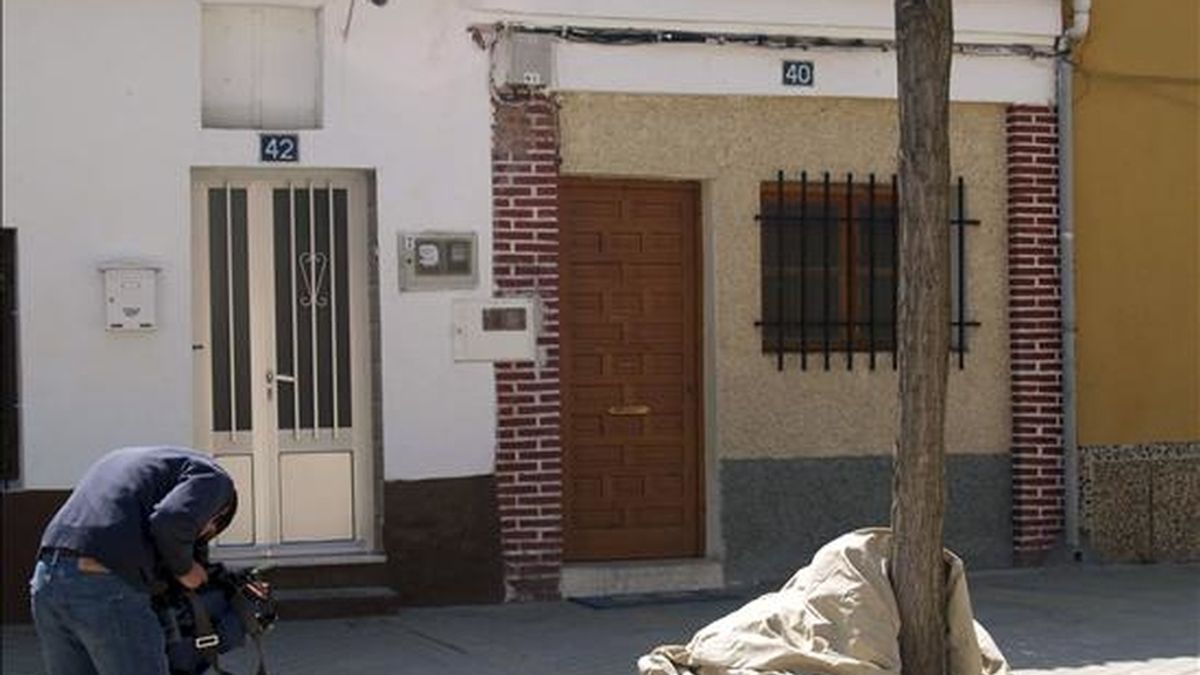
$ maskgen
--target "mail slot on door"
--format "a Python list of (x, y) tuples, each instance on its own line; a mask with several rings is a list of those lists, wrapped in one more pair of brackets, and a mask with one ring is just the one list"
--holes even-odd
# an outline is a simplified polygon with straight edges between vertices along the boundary
[(455, 300), (453, 304), (453, 350), (455, 361), (520, 361), (537, 359), (537, 337), (540, 326), (540, 302), (534, 298), (496, 298), (483, 300), (469, 299)]

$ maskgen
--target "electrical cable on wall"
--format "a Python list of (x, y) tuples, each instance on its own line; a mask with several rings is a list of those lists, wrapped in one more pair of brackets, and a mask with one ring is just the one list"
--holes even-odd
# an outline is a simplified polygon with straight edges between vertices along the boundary
[[(575, 26), (535, 26), (520, 24), (498, 23), (494, 27), (497, 32), (523, 33), (551, 35), (569, 42), (616, 46), (633, 46), (659, 44), (714, 45), (733, 45), (758, 47), (770, 49), (822, 49), (890, 51), (895, 50), (895, 41), (891, 39), (861, 38), (843, 38), (774, 34), (714, 32), (658, 29), (614, 28), (598, 28)], [(1057, 50), (1049, 45), (1018, 44), (958, 43), (953, 46), (956, 54), (1008, 56), (1017, 55), (1033, 58), (1054, 58)]]

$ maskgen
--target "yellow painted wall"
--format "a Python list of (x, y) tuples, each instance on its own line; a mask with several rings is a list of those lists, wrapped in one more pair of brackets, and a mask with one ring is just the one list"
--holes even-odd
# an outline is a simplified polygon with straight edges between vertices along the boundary
[[(835, 354), (830, 371), (823, 371), (820, 356), (810, 356), (808, 371), (801, 371), (798, 354), (788, 354), (784, 371), (777, 373), (775, 355), (761, 353), (761, 331), (753, 323), (760, 318), (759, 185), (782, 168), (790, 173), (830, 171), (843, 180), (847, 171), (862, 179), (872, 172), (886, 177), (896, 170), (897, 113), (894, 101), (855, 99), (722, 96), (671, 96), (573, 93), (561, 97), (562, 174), (699, 180), (701, 184), (707, 288), (705, 347), (711, 356), (705, 385), (715, 389), (714, 427), (707, 443), (723, 459), (889, 455), (896, 435), (898, 384), (888, 356), (880, 355), (878, 370), (868, 370), (866, 354), (856, 354), (854, 371), (846, 371), (845, 354)], [(952, 170), (965, 178), (970, 215), (982, 223), (968, 232), (968, 299), (970, 316), (983, 324), (971, 333), (965, 371), (953, 366), (949, 379), (946, 446), (953, 453), (1003, 454), (1009, 451), (1010, 425), (1007, 314), (1005, 150), (1004, 105), (955, 104), (951, 116)]]
[(1200, 94), (1200, 3), (1196, 0), (1095, 0), (1089, 34), (1076, 56), (1078, 67), (1074, 80), (1077, 278), (1079, 442), (1086, 445), (1200, 440), (1200, 172)]

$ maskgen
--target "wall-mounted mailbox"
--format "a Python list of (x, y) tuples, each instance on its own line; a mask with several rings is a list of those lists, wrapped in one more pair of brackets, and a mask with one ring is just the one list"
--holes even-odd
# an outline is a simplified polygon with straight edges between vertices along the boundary
[(534, 298), (496, 298), (487, 300), (468, 299), (454, 300), (453, 305), (453, 353), (456, 361), (530, 361), (538, 359), (537, 338), (540, 328), (540, 302)]
[(421, 232), (417, 233), (401, 233), (399, 239), (399, 288), (403, 291), (471, 289), (477, 285), (477, 237), (474, 233)]
[(149, 265), (134, 263), (113, 263), (100, 266), (104, 279), (106, 310), (106, 329), (114, 332), (151, 331), (157, 329), (156, 306), (158, 268)]

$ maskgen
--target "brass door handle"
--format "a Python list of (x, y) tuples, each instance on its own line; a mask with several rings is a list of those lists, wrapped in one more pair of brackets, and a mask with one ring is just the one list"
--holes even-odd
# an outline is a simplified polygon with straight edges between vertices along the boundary
[(607, 409), (608, 414), (616, 416), (643, 416), (649, 414), (651, 408), (647, 405), (625, 405), (623, 406), (614, 406)]

